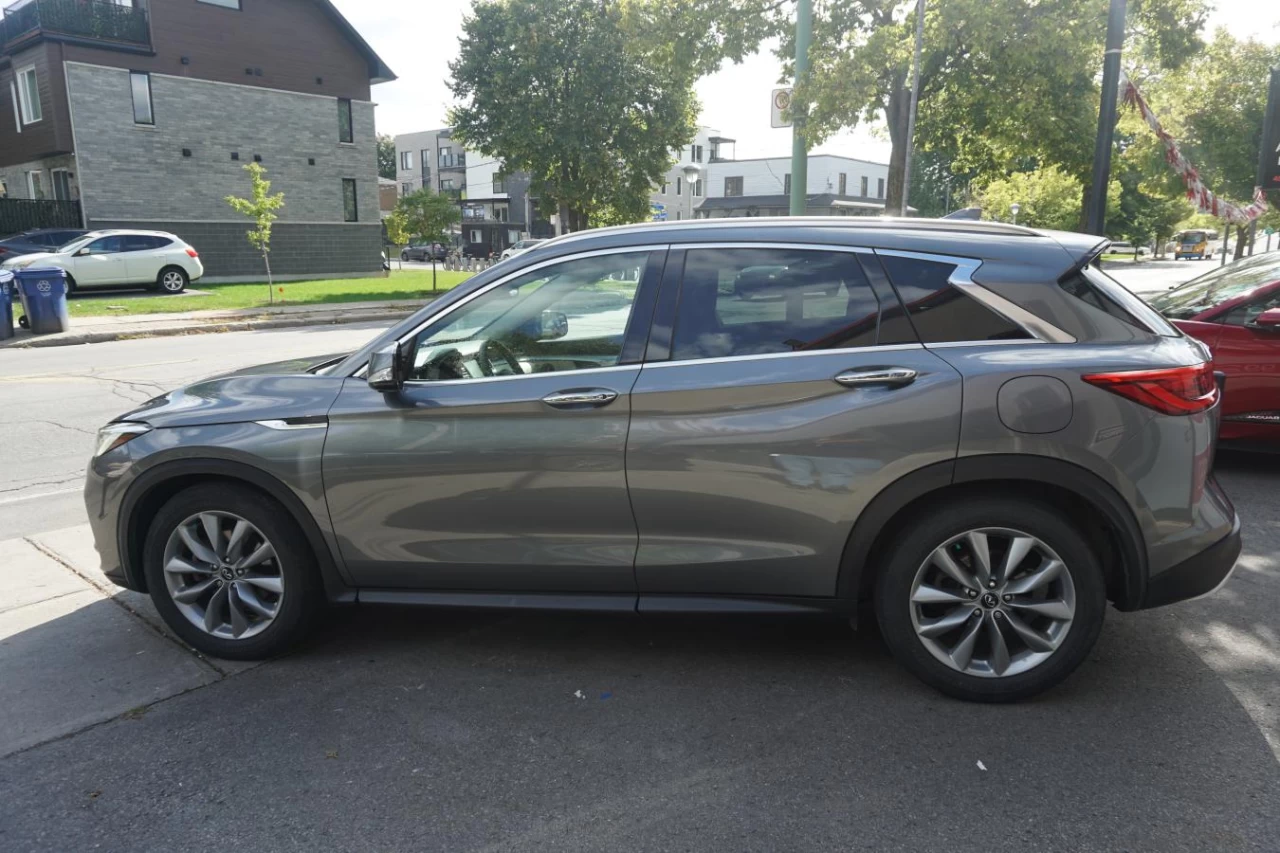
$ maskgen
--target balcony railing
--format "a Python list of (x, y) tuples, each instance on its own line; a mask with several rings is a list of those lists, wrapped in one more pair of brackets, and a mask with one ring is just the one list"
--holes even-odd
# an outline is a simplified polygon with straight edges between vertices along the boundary
[(0, 45), (9, 43), (32, 33), (60, 35), (134, 45), (149, 46), (150, 40), (147, 10), (141, 6), (124, 6), (110, 0), (27, 0), (4, 8), (4, 17), (0, 21)]
[(438, 158), (438, 169), (466, 168), (466, 155), (461, 154), (440, 155)]

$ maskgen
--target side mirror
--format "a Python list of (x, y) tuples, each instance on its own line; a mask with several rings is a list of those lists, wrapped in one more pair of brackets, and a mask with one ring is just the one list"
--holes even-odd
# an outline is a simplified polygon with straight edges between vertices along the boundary
[(1253, 322), (1253, 325), (1271, 331), (1280, 331), (1280, 308), (1272, 308), (1262, 312)]
[(403, 367), (403, 361), (400, 349), (397, 345), (393, 344), (372, 353), (366, 373), (368, 386), (373, 389), (382, 393), (394, 393), (400, 391), (403, 386), (405, 378)]
[(544, 310), (541, 315), (541, 339), (545, 340), (565, 337), (569, 331), (567, 315), (563, 312), (548, 310)]
[(74, 257), (86, 256), (91, 254), (91, 250), (87, 247), (83, 247), (74, 253)]

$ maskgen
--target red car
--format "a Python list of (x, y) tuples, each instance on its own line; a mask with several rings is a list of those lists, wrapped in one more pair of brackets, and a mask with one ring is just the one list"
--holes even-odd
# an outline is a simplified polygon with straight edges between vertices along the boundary
[(1223, 442), (1280, 451), (1280, 251), (1249, 257), (1218, 268), (1151, 300), (1151, 304), (1185, 333), (1205, 342), (1212, 350), (1215, 369), (1227, 374), (1221, 435)]

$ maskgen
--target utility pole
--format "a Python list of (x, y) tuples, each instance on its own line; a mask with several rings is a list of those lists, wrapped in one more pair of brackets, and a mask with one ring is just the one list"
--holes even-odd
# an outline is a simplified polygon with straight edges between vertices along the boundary
[[(1280, 119), (1276, 116), (1280, 108), (1280, 67), (1270, 69), (1270, 73), (1267, 104), (1265, 110), (1262, 139), (1255, 182), (1255, 186), (1267, 190), (1268, 177), (1275, 171), (1280, 176)], [(1250, 222), (1249, 237), (1249, 255), (1253, 254), (1256, 240), (1257, 220)], [(1276, 168), (1271, 167), (1274, 160)]]
[[(807, 208), (807, 145), (803, 137), (805, 121), (803, 116), (793, 114), (793, 145), (791, 171), (790, 216), (804, 216)], [(798, 0), (797, 9), (795, 71), (795, 84), (800, 87), (807, 78), (810, 65), (809, 56), (812, 28), (812, 0)]]
[(1105, 227), (1106, 199), (1112, 152), (1118, 93), (1118, 85), (1126, 12), (1126, 0), (1110, 0), (1102, 83), (1100, 112), (1094, 159), (1086, 229), (1088, 233), (1102, 236)]
[(908, 122), (905, 159), (904, 163), (901, 208), (900, 215), (904, 217), (909, 216), (909, 197), (914, 135), (917, 112), (921, 58), (926, 0), (918, 0), (912, 79), (912, 86)]

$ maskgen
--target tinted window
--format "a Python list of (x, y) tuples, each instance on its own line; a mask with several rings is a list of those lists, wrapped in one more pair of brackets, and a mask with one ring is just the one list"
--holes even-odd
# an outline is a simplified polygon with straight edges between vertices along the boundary
[(352, 107), (350, 99), (338, 98), (338, 105), (339, 131), (339, 141), (345, 143), (353, 143), (353, 130)]
[(111, 253), (123, 251), (123, 237), (116, 235), (112, 235), (95, 240), (86, 246), (93, 253)]
[(1088, 267), (1063, 281), (1060, 286), (1069, 294), (1129, 325), (1150, 332), (1166, 336), (1179, 336), (1179, 332), (1143, 301), (1096, 267)]
[(1265, 311), (1280, 307), (1280, 291), (1273, 291), (1269, 295), (1256, 299), (1232, 309), (1223, 319), (1224, 323), (1230, 325), (1249, 325), (1255, 322), (1258, 316)]
[(854, 253), (764, 249), (695, 249), (687, 253), (674, 332), (672, 358), (678, 360), (865, 346), (876, 344), (879, 303)]
[(126, 235), (124, 238), (124, 251), (140, 251), (156, 249), (168, 245), (171, 241), (166, 238), (146, 235)]
[(1030, 334), (951, 285), (949, 280), (956, 268), (951, 264), (885, 255), (881, 255), (881, 261), (889, 278), (906, 306), (911, 321), (922, 343), (937, 343), (1031, 338)]
[(1223, 266), (1168, 292), (1151, 299), (1151, 305), (1164, 316), (1173, 319), (1189, 319), (1236, 298), (1247, 296), (1256, 288), (1280, 279), (1280, 254), (1266, 253)]

